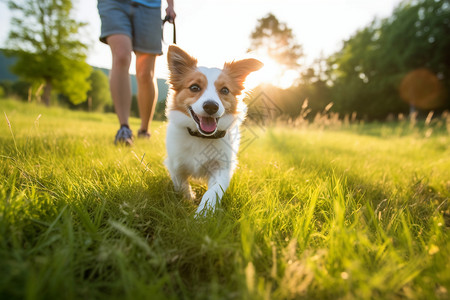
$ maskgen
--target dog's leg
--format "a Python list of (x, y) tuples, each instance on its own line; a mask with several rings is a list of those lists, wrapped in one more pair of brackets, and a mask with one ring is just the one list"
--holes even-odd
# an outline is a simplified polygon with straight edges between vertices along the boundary
[(174, 186), (174, 190), (177, 192), (182, 193), (185, 198), (191, 201), (195, 199), (195, 195), (190, 186), (188, 180), (188, 176), (187, 176), (181, 172), (178, 172), (173, 170), (169, 170), (170, 175)]
[(220, 202), (225, 192), (229, 185), (231, 178), (231, 173), (229, 169), (221, 169), (215, 171), (210, 177), (208, 181), (208, 189), (203, 196), (198, 208), (196, 212), (196, 217), (205, 215), (205, 213), (209, 210), (213, 211)]
[(192, 190), (190, 185), (188, 182), (187, 178), (185, 179), (183, 179), (180, 184), (176, 184), (174, 183), (175, 190), (182, 193), (184, 198), (185, 198), (188, 200), (193, 201), (195, 198), (195, 194)]

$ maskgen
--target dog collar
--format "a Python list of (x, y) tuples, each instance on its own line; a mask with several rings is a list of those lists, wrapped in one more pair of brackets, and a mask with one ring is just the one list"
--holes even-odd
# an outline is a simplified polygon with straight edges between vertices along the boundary
[(208, 139), (218, 139), (222, 138), (226, 135), (226, 131), (215, 131), (217, 132), (210, 136), (205, 136), (201, 134), (201, 133), (197, 131), (193, 131), (188, 127), (187, 129), (190, 135), (193, 136)]

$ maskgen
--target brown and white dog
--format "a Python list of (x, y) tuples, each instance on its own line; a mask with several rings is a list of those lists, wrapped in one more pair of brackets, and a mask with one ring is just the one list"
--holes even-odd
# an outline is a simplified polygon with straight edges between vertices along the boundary
[(246, 105), (239, 99), (244, 89), (244, 81), (250, 73), (259, 69), (264, 65), (256, 59), (246, 59), (225, 63), (223, 69), (201, 67), (197, 67), (197, 60), (176, 46), (170, 46), (168, 52), (170, 94), (168, 98), (166, 114), (169, 122), (167, 127), (166, 146), (168, 156), (165, 163), (168, 169), (176, 191), (181, 192), (189, 199), (193, 199), (194, 195), (188, 182), (189, 177), (204, 178), (208, 179), (208, 189), (203, 196), (195, 215), (203, 215), (209, 210), (214, 210), (228, 187), (237, 163), (237, 155), (240, 139), (239, 127), (245, 117), (246, 111)]

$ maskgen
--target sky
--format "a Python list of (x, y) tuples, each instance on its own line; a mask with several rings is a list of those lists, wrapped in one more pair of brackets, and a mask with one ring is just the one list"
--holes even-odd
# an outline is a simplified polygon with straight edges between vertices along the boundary
[[(366, 26), (376, 17), (383, 18), (389, 16), (401, 1), (396, 0), (240, 0), (174, 0), (176, 14), (177, 42), (179, 46), (198, 59), (200, 65), (221, 67), (225, 61), (248, 57), (247, 50), (250, 45), (250, 35), (257, 24), (257, 20), (272, 12), (280, 21), (285, 23), (292, 29), (298, 43), (302, 45), (305, 57), (303, 62), (307, 64), (322, 55), (327, 56), (339, 50), (342, 45), (342, 41), (349, 38), (358, 30)], [(88, 63), (94, 66), (107, 68), (111, 68), (111, 54), (108, 46), (99, 42), (98, 37), (100, 33), (100, 20), (97, 9), (97, 0), (74, 0), (74, 16), (77, 20), (86, 22), (87, 26), (81, 31), (83, 41), (89, 44)], [(0, 0), (0, 47), (3, 48), (9, 32), (11, 15), (4, 2)], [(166, 78), (168, 73), (165, 54), (157, 59), (156, 72), (157, 78)], [(171, 41), (172, 29), (168, 27), (165, 31), (165, 41)], [(167, 4), (166, 0), (162, 0), (162, 18)], [(129, 72), (135, 73), (134, 60)], [(163, 44), (163, 52), (167, 52), (168, 44)]]

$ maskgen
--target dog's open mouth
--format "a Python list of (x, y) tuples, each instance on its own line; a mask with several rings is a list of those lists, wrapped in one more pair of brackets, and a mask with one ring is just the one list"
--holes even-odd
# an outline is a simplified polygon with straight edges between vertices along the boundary
[(207, 136), (211, 135), (215, 133), (217, 129), (217, 125), (219, 118), (207, 117), (197, 115), (189, 105), (189, 111), (193, 120), (196, 122), (198, 128), (200, 133)]

